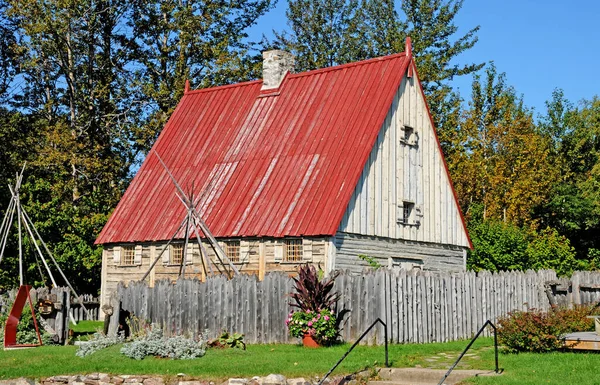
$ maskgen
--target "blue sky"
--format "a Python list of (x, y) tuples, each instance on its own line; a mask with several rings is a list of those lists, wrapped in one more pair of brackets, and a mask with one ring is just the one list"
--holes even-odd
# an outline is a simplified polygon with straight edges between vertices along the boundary
[[(554, 88), (562, 88), (567, 98), (574, 103), (600, 94), (600, 1), (588, 0), (563, 1), (551, 0), (464, 0), (463, 6), (456, 18), (459, 34), (479, 25), (479, 41), (474, 48), (458, 57), (457, 63), (487, 62), (494, 61), (499, 72), (506, 72), (507, 83), (513, 86), (519, 95), (523, 95), (526, 106), (534, 108), (536, 115), (545, 112), (544, 102), (549, 99)], [(272, 29), (279, 30), (287, 28), (285, 14), (287, 1), (279, 0), (276, 8), (259, 20), (258, 25), (253, 28), (251, 38), (259, 38), (263, 32), (270, 37)], [(471, 76), (465, 76), (453, 82), (466, 100), (470, 97)]]

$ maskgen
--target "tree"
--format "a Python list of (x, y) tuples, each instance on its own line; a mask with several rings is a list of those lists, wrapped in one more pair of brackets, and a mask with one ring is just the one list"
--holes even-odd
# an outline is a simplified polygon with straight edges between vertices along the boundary
[(471, 219), (468, 225), (470, 234), (473, 244), (473, 249), (469, 252), (467, 260), (467, 268), (474, 271), (485, 270), (493, 271), (554, 269), (559, 276), (569, 275), (575, 270), (587, 267), (575, 259), (575, 251), (567, 238), (559, 234), (557, 230), (549, 227), (539, 231), (526, 226), (522, 227), (495, 219), (483, 220), (483, 205), (474, 205)]
[(552, 182), (556, 176), (556, 171), (551, 162), (549, 140), (538, 133), (532, 117), (532, 113), (523, 106), (522, 100), (516, 97), (514, 90), (506, 85), (504, 74), (498, 75), (493, 65), (486, 70), (484, 79), (476, 75), (473, 84), (473, 99), (465, 112), (460, 124), (453, 137), (454, 151), (447, 159), (463, 212), (469, 213), (472, 204), (481, 204), (483, 208), (483, 219), (495, 218), (518, 225), (535, 223), (534, 209), (548, 198)]
[(183, 94), (185, 81), (189, 79), (193, 86), (199, 88), (258, 78), (257, 58), (250, 55), (251, 45), (243, 41), (247, 36), (246, 31), (258, 18), (269, 10), (272, 4), (272, 0), (207, 1), (190, 0), (176, 1), (137, 0), (132, 3), (128, 26), (132, 31), (126, 42), (133, 61), (134, 71), (136, 114), (141, 117), (132, 139), (143, 152), (148, 150)]
[(462, 7), (463, 0), (406, 0), (401, 3), (402, 14), (397, 13), (392, 0), (290, 0), (287, 14), (290, 33), (276, 33), (276, 39), (267, 45), (288, 50), (297, 56), (297, 69), (303, 71), (341, 64), (404, 51), (404, 38), (409, 35), (413, 42), (413, 53), (419, 73), (436, 125), (440, 128), (445, 122), (443, 118), (452, 108), (456, 95), (452, 95), (450, 83), (454, 77), (474, 73), (483, 67), (483, 63), (463, 65), (453, 64), (457, 57), (474, 46), (477, 41), (478, 26), (457, 37), (458, 29), (454, 23), (454, 19)]
[(565, 99), (562, 90), (554, 90), (551, 100), (547, 102), (547, 114), (541, 118), (540, 131), (553, 139), (553, 162), (560, 173), (553, 184), (551, 198), (538, 208), (538, 214), (542, 222), (557, 229), (560, 233), (568, 237), (575, 248), (580, 259), (589, 261), (595, 258), (595, 250), (600, 249), (600, 242), (597, 236), (600, 226), (600, 100), (595, 98), (590, 101), (583, 100), (578, 109)]
[[(21, 190), (24, 205), (49, 246), (78, 289), (83, 292), (92, 292), (97, 289), (102, 248), (93, 245), (94, 240), (121, 196), (130, 178), (131, 170), (153, 143), (158, 131), (182, 95), (186, 77), (198, 86), (214, 85), (250, 78), (256, 75), (256, 59), (247, 53), (251, 46), (243, 43), (246, 28), (270, 7), (270, 0), (245, 0), (233, 2), (165, 1), (137, 0), (132, 3), (124, 0), (50, 0), (42, 2), (25, 2), (14, 0), (0, 0), (0, 30), (5, 38), (0, 45), (0, 105), (5, 106), (0, 111), (0, 138), (8, 142), (0, 148), (1, 176), (6, 182), (27, 159), (26, 179)], [(27, 275), (35, 282), (43, 282), (34, 260), (29, 260)], [(0, 285), (14, 285), (14, 274), (5, 274), (2, 268)], [(2, 189), (0, 193), (0, 213), (7, 208), (8, 192)], [(11, 237), (9, 254), (16, 255), (15, 242)], [(20, 88), (11, 80), (19, 75)], [(14, 258), (7, 258), (3, 263), (15, 262)], [(30, 252), (31, 246), (26, 240), (26, 249)]]

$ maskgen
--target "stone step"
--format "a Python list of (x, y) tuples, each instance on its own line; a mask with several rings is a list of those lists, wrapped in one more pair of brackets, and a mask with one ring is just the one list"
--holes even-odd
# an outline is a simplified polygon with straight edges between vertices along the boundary
[[(375, 381), (370, 381), (369, 384), (374, 385), (404, 385), (417, 384), (421, 385), (432, 384), (438, 384), (448, 370), (437, 369), (417, 368), (382, 368), (379, 373), (381, 380)], [(496, 375), (495, 371), (469, 370), (454, 370), (443, 384), (452, 385), (458, 383), (463, 380), (470, 377), (486, 375)]]

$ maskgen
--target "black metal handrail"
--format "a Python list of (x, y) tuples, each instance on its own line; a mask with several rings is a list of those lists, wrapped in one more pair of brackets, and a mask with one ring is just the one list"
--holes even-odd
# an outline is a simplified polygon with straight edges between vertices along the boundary
[(379, 318), (373, 322), (369, 328), (365, 330), (357, 340), (344, 354), (340, 359), (325, 375), (321, 380), (318, 385), (322, 385), (324, 381), (341, 363), (349, 354), (355, 347), (366, 335), (377, 323), (381, 323), (384, 328), (385, 355), (385, 366), (389, 368), (388, 355), (388, 346), (387, 329), (387, 325)]
[(498, 354), (497, 331), (496, 326), (488, 319), (484, 324), (479, 330), (477, 334), (472, 338), (470, 342), (455, 362), (446, 373), (437, 385), (443, 385), (444, 381), (448, 378), (450, 374), (455, 368), (471, 346), (484, 330), (486, 327), (488, 325), (492, 327), (494, 332), (495, 361), (495, 372), (499, 374)]

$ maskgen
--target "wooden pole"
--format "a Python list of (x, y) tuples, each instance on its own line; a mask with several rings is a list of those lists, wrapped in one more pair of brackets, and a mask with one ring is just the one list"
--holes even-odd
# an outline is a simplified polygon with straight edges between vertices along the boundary
[[(63, 271), (60, 267), (53, 255), (40, 235), (37, 229), (33, 223), (24, 208), (22, 211), (24, 218), (31, 226), (31, 227), (50, 258), (59, 272), (66, 283), (75, 297), (79, 299), (80, 297), (72, 286), (70, 282), (67, 278)], [(83, 301), (79, 301), (81, 302), (81, 306), (86, 312), (90, 317), (90, 313), (83, 303)]]
[(199, 225), (203, 233), (206, 235), (215, 251), (220, 262), (225, 266), (221, 258), (222, 257), (228, 262), (235, 274), (239, 274), (238, 269), (234, 265), (227, 257), (225, 253), (220, 246), (212, 234), (194, 206), (192, 201), (191, 203), (185, 193), (175, 178), (162, 159), (155, 150), (154, 153), (157, 157), (160, 162), (165, 169), (171, 179), (179, 193), (181, 199), (188, 209), (191, 209), (196, 218), (198, 219)]
[(36, 249), (38, 253), (41, 258), (44, 265), (49, 275), (51, 280), (54, 287), (58, 287), (58, 286), (46, 261), (46, 260), (43, 255), (33, 233), (26, 220), (23, 217), (23, 221), (27, 230)]
[(18, 193), (17, 189), (16, 202), (17, 211), (18, 233), (18, 241), (19, 263), (19, 275), (20, 285), (22, 286), (24, 285), (23, 270), (23, 263), (22, 246), (21, 215), (22, 217), (20, 202)]
[(6, 227), (4, 231), (1, 243), (0, 256), (0, 263), (2, 260), (3, 256), (8, 237), (8, 236), (10, 232), (10, 227), (12, 224), (14, 217), (14, 213), (16, 209), (14, 198), (11, 198), (11, 201), (9, 205), (9, 209), (7, 212), (5, 217), (11, 216), (10, 217), (7, 222)]
[(184, 225), (185, 221), (185, 219), (184, 219), (177, 230), (176, 230), (171, 238), (163, 248), (159, 254), (152, 263), (147, 271), (141, 279), (143, 282), (153, 269), (166, 250), (172, 242), (178, 233)]
[(189, 209), (186, 218), (186, 222), (184, 239), (184, 247), (182, 251), (182, 256), (181, 260), (179, 273), (179, 277), (184, 278), (185, 278), (185, 268), (187, 256), (187, 251), (189, 234), (190, 216)]

